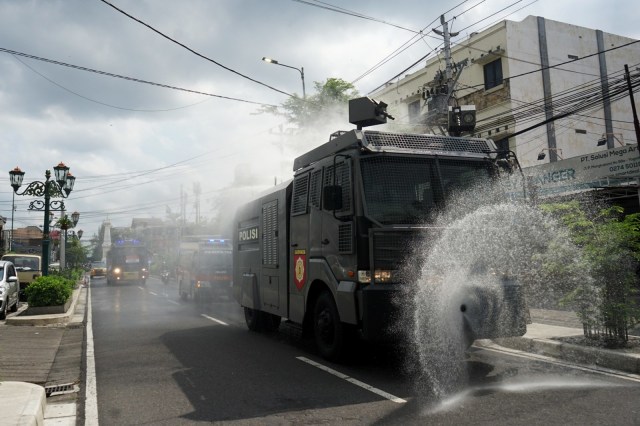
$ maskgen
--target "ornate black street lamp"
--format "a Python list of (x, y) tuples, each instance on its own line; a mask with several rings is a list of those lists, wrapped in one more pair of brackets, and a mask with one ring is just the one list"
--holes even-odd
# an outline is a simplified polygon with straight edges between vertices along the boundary
[(61, 235), (61, 240), (63, 240), (60, 246), (61, 247), (60, 254), (60, 269), (66, 269), (66, 254), (68, 235), (68, 230), (75, 227), (79, 221), (80, 213), (76, 211), (71, 215), (71, 220), (66, 214), (57, 222), (62, 231), (65, 231)]
[(49, 258), (49, 221), (50, 211), (64, 211), (65, 208), (63, 200), (56, 200), (50, 201), (51, 198), (67, 198), (73, 189), (76, 178), (69, 173), (69, 167), (61, 163), (54, 167), (55, 181), (50, 180), (51, 174), (50, 170), (46, 170), (45, 175), (46, 180), (44, 182), (36, 181), (30, 183), (22, 193), (17, 193), (22, 183), (25, 173), (17, 167), (9, 172), (10, 176), (10, 181), (16, 195), (25, 195), (39, 197), (44, 197), (44, 201), (40, 200), (31, 201), (28, 208), (30, 210), (44, 210), (44, 219), (42, 249), (42, 272), (43, 276), (48, 276)]

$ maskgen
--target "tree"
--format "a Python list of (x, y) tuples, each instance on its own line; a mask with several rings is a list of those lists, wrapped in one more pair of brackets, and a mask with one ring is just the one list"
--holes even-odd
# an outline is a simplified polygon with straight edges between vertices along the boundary
[(333, 112), (337, 110), (346, 112), (347, 105), (349, 100), (360, 96), (358, 92), (352, 84), (339, 78), (327, 78), (326, 82), (314, 82), (315, 94), (311, 95), (304, 99), (296, 95), (287, 99), (280, 107), (265, 107), (261, 111), (284, 117), (286, 118), (288, 122), (295, 125), (299, 128), (311, 125), (322, 118), (324, 114)]
[[(582, 316), (584, 324), (585, 336), (592, 338), (604, 338), (606, 344), (613, 345), (628, 342), (628, 329), (636, 323), (640, 322), (640, 313), (637, 302), (634, 297), (638, 290), (638, 261), (640, 261), (640, 214), (630, 214), (623, 217), (623, 208), (618, 206), (600, 207), (590, 209), (574, 200), (563, 203), (553, 203), (540, 205), (542, 209), (559, 218), (569, 229), (573, 242), (582, 249), (599, 292), (598, 321), (594, 323), (587, 321), (583, 311)], [(580, 288), (569, 297), (580, 297)]]

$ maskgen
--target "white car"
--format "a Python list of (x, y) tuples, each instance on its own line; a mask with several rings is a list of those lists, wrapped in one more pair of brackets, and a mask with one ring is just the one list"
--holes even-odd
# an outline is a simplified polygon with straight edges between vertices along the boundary
[(0, 260), (0, 320), (6, 319), (7, 313), (8, 311), (15, 312), (18, 310), (19, 298), (19, 283), (18, 274), (13, 263), (9, 261), (4, 261)]

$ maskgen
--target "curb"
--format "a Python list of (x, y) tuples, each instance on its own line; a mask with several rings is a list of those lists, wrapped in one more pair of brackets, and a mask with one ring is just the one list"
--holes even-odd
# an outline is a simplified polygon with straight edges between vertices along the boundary
[(494, 339), (493, 341), (500, 346), (518, 350), (552, 357), (583, 365), (593, 365), (623, 372), (635, 374), (640, 374), (640, 354), (623, 352), (602, 348), (585, 347), (573, 344), (561, 342), (549, 339), (534, 339), (522, 337)]
[(5, 424), (26, 425), (44, 425), (44, 413), (46, 405), (46, 399), (44, 387), (35, 384), (22, 382), (0, 382), (0, 401), (3, 401), (3, 407), (13, 407), (14, 410), (3, 411), (2, 417)]

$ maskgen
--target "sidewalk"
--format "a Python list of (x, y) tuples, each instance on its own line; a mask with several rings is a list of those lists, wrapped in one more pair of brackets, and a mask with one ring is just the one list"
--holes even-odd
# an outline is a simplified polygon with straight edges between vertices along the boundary
[[(580, 345), (566, 342), (572, 337), (579, 338), (583, 336), (582, 326), (574, 312), (537, 309), (531, 309), (531, 315), (532, 323), (527, 325), (527, 333), (521, 337), (496, 339), (492, 342), (487, 340), (475, 342), (480, 347), (495, 344), (512, 349), (546, 356), (566, 361), (571, 363), (608, 369), (634, 374), (640, 374), (640, 348), (635, 350), (627, 349), (606, 349), (601, 347)], [(638, 326), (631, 333), (630, 339), (638, 341)]]
[(36, 425), (76, 425), (77, 401), (79, 396), (84, 336), (84, 320), (87, 297), (86, 288), (81, 287), (74, 290), (72, 303), (66, 313), (60, 314), (29, 316), (18, 315), (25, 310), (26, 304), (14, 315), (9, 316), (4, 325), (0, 325), (0, 411), (5, 424)]

